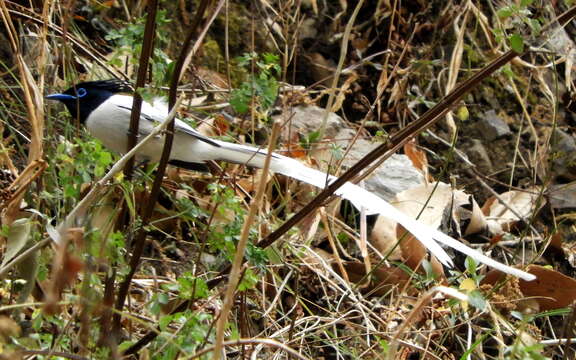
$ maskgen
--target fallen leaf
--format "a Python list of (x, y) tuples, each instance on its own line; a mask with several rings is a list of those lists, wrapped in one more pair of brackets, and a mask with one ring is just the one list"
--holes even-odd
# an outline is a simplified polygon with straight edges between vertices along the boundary
[[(540, 311), (552, 310), (566, 307), (571, 305), (576, 299), (576, 280), (561, 273), (555, 270), (537, 265), (529, 265), (525, 271), (537, 276), (536, 280), (528, 281), (518, 279), (521, 292), (526, 297), (530, 297), (534, 299), (538, 302)], [(495, 284), (506, 275), (496, 270), (490, 270), (482, 282), (484, 284)]]
[(531, 216), (540, 208), (545, 204), (544, 198), (540, 196), (538, 188), (535, 187), (524, 191), (513, 190), (499, 195), (500, 199), (507, 204), (502, 204), (495, 196), (488, 199), (482, 208), (482, 211), (486, 217), (486, 220), (491, 233), (495, 235), (499, 234), (503, 232), (508, 232), (518, 221), (523, 220)]
[(424, 175), (425, 179), (428, 179), (428, 162), (425, 151), (419, 150), (414, 139), (404, 144), (404, 152), (406, 156), (410, 159), (415, 168), (417, 168)]
[[(396, 286), (401, 290), (405, 290), (410, 295), (416, 294), (417, 290), (410, 285), (410, 276), (404, 271), (399, 268), (383, 265), (376, 268), (371, 271), (370, 276), (366, 277), (366, 270), (363, 262), (356, 262), (350, 261), (343, 264), (351, 282), (356, 284), (362, 282), (362, 292), (378, 296), (385, 295)], [(338, 266), (333, 261), (332, 266), (335, 271), (340, 273)], [(367, 278), (370, 282), (366, 283)]]

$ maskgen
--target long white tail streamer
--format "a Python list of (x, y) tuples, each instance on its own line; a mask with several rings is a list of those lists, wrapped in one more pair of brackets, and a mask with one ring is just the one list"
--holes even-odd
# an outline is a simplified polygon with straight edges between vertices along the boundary
[[(440, 262), (447, 266), (451, 267), (453, 263), (450, 257), (438, 243), (439, 242), (467, 255), (476, 261), (487, 265), (508, 274), (530, 281), (536, 279), (534, 275), (506, 265), (496, 261), (465, 245), (440, 231), (409, 217), (386, 201), (361, 187), (351, 183), (346, 183), (337, 190), (335, 194), (349, 201), (358, 209), (364, 208), (367, 214), (380, 214), (394, 220), (415, 236)], [(322, 172), (308, 167), (296, 160), (277, 154), (273, 154), (270, 169), (275, 172), (304, 182), (323, 189), (337, 178)], [(221, 149), (218, 160), (240, 163), (244, 163), (249, 166), (261, 168), (265, 157), (265, 152), (259, 149), (247, 146), (218, 141)]]

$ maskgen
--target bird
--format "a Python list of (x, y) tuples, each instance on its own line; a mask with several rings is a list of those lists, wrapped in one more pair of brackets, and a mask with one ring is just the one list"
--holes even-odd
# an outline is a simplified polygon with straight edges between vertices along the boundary
[[(133, 101), (133, 89), (128, 82), (116, 79), (79, 82), (63, 92), (47, 95), (47, 99), (60, 101), (67, 109), (88, 131), (94, 137), (98, 139), (109, 149), (118, 153), (127, 153), (129, 127)], [(439, 243), (443, 244), (467, 255), (479, 262), (528, 281), (535, 279), (534, 275), (503, 264), (488, 257), (441, 232), (408, 216), (383, 199), (359, 186), (348, 182), (339, 188), (335, 194), (351, 202), (357, 209), (362, 210), (368, 215), (379, 215), (388, 217), (400, 224), (416, 238), (445, 266), (452, 267), (454, 262)], [(192, 170), (204, 170), (208, 161), (221, 161), (245, 165), (251, 167), (262, 168), (268, 152), (260, 148), (218, 140), (204, 135), (183, 121), (175, 118), (173, 144), (169, 158), (169, 164)], [(295, 159), (272, 152), (270, 166), (272, 172), (281, 174), (323, 189), (337, 178), (307, 166)], [(160, 100), (155, 100), (151, 102), (146, 101), (142, 103), (137, 139), (142, 139), (151, 132), (158, 123), (165, 120), (169, 112), (166, 103)], [(138, 161), (159, 162), (164, 144), (164, 135), (154, 138), (145, 144), (137, 154)]]

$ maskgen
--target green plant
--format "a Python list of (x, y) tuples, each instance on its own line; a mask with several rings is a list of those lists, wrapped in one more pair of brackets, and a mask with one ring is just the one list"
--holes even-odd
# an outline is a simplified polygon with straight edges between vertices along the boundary
[[(533, 36), (539, 36), (542, 26), (539, 19), (531, 18), (532, 13), (529, 7), (533, 2), (533, 0), (521, 0), (519, 4), (512, 3), (499, 9), (497, 12), (498, 17), (504, 21), (504, 26), (501, 28), (494, 29), (494, 33), (498, 41), (500, 41), (504, 38), (506, 38), (511, 48), (518, 53), (524, 53), (525, 39), (520, 33), (524, 27), (528, 27)], [(510, 34), (508, 33), (512, 28), (515, 31)]]
[(250, 72), (249, 79), (242, 83), (238, 88), (233, 90), (231, 95), (230, 102), (235, 111), (241, 114), (247, 113), (250, 108), (261, 114), (265, 114), (273, 105), (278, 93), (279, 85), (277, 79), (281, 71), (281, 67), (278, 63), (280, 57), (269, 53), (265, 53), (261, 55), (254, 53), (250, 53), (236, 59), (239, 66), (248, 70), (253, 63), (255, 68), (255, 73)]
[[(123, 66), (122, 60), (126, 55), (131, 65), (138, 65), (139, 57), (142, 47), (146, 17), (144, 16), (135, 20), (135, 22), (117, 30), (111, 30), (105, 38), (113, 42), (116, 46), (112, 58), (108, 61), (113, 65), (119, 67)], [(152, 78), (155, 85), (164, 85), (168, 83), (172, 73), (174, 64), (167, 54), (161, 49), (165, 48), (169, 40), (168, 36), (169, 32), (162, 30), (166, 30), (171, 21), (167, 16), (167, 10), (159, 10), (156, 15), (156, 42), (151, 59)], [(140, 94), (147, 100), (147, 94), (144, 92)]]
[[(153, 354), (151, 358), (157, 360), (171, 360), (185, 358), (179, 356), (184, 355), (189, 356), (200, 350), (202, 346), (213, 341), (212, 328), (212, 316), (205, 313), (189, 311), (162, 316), (158, 323), (161, 331), (161, 335), (151, 346), (150, 353)], [(122, 343), (119, 349), (124, 349), (130, 345), (130, 342)], [(175, 326), (180, 331), (174, 332), (169, 328)], [(207, 359), (211, 358), (210, 354), (201, 357), (201, 359)]]
[[(74, 143), (63, 141), (59, 141), (55, 152), (54, 160), (50, 165), (56, 169), (53, 186), (53, 190), (61, 189), (61, 197), (64, 199), (79, 199), (82, 184), (93, 182), (91, 181), (102, 176), (113, 160), (111, 153), (105, 150), (101, 143), (94, 139), (84, 140), (77, 138)], [(45, 194), (47, 198), (54, 198), (54, 191), (51, 195)]]

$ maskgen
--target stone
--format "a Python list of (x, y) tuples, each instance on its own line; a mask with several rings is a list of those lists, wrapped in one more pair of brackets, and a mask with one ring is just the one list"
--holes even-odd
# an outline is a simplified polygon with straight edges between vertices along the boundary
[(554, 152), (553, 161), (553, 166), (552, 170), (555, 175), (563, 177), (570, 180), (576, 180), (576, 142), (573, 136), (559, 129), (555, 129), (551, 141), (552, 151)]
[[(377, 194), (384, 199), (388, 201), (392, 200), (396, 194), (405, 190), (415, 187), (424, 183), (424, 176), (419, 170), (415, 168), (411, 161), (406, 155), (400, 154), (394, 154), (377, 168), (365, 179), (361, 183), (366, 190)], [(368, 141), (364, 139), (358, 139), (346, 155), (342, 163), (344, 170), (350, 167), (380, 144)], [(351, 139), (350, 134), (351, 130), (344, 129), (338, 134), (337, 139)], [(342, 146), (343, 151), (346, 149), (347, 144)]]
[(471, 139), (472, 145), (467, 148), (465, 152), (471, 162), (476, 166), (478, 170), (484, 174), (490, 174), (494, 172), (494, 168), (489, 155), (485, 147), (479, 139)]
[(553, 185), (550, 189), (548, 193), (548, 198), (550, 202), (551, 207), (555, 209), (576, 209), (576, 183), (571, 183), (569, 184), (559, 184)]
[[(341, 117), (334, 113), (328, 113), (324, 140), (331, 140), (312, 148), (311, 157), (319, 163), (320, 170), (326, 170), (328, 164), (333, 164), (337, 161), (334, 156), (334, 149), (338, 148), (341, 154), (346, 156), (342, 162), (342, 170), (346, 170), (380, 144), (358, 137), (350, 150), (346, 152), (351, 140), (355, 138), (356, 131), (349, 127)], [(424, 183), (424, 175), (414, 167), (410, 159), (406, 155), (394, 154), (361, 182), (365, 189), (375, 193), (386, 200), (392, 200), (395, 194)], [(325, 109), (312, 105), (306, 106), (297, 106), (274, 118), (283, 121), (289, 119), (291, 127), (290, 134), (298, 133), (304, 136), (320, 128), (324, 114)], [(283, 131), (284, 142), (288, 141), (288, 130)]]
[(481, 116), (477, 125), (482, 137), (488, 141), (491, 141), (511, 134), (511, 131), (508, 125), (502, 118), (498, 116), (494, 110), (489, 110)]

